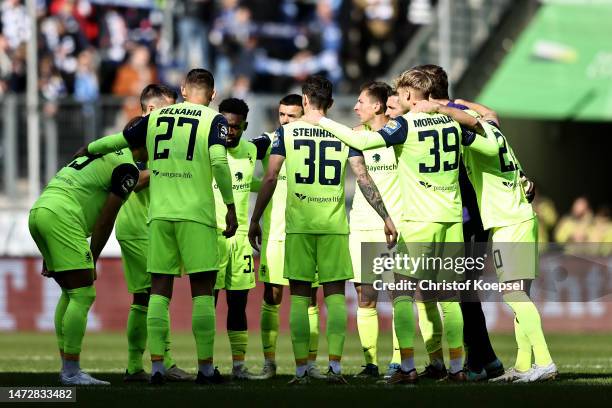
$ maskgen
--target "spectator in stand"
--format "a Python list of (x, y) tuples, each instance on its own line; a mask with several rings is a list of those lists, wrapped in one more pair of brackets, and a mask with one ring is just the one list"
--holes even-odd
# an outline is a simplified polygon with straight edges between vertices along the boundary
[(90, 49), (85, 49), (79, 54), (75, 78), (75, 86), (74, 95), (75, 99), (83, 103), (90, 103), (95, 101), (99, 95), (99, 89), (98, 80), (96, 72), (96, 68), (94, 62), (94, 50)]
[(28, 41), (30, 37), (30, 27), (29, 29), (30, 20), (25, 7), (21, 0), (4, 0), (0, 7), (0, 21), (2, 25), (2, 33), (5, 37), (10, 50), (15, 50)]
[(113, 95), (128, 97), (127, 98), (124, 105), (125, 121), (130, 118), (138, 116), (141, 109), (138, 97), (142, 89), (148, 84), (157, 82), (157, 76), (156, 69), (151, 63), (151, 55), (148, 48), (138, 44), (131, 52), (127, 62), (122, 65), (118, 70), (113, 85)]
[(6, 93), (9, 89), (12, 72), (12, 63), (11, 58), (9, 54), (8, 44), (5, 37), (0, 34), (0, 96)]
[(101, 54), (100, 75), (101, 93), (105, 94), (111, 92), (114, 77), (119, 66), (125, 60), (127, 52), (126, 48), (126, 44), (128, 40), (128, 30), (125, 18), (114, 9), (108, 9), (103, 14), (100, 24), (99, 50)]
[(191, 0), (193, 1), (180, 2), (177, 4), (178, 8), (176, 16), (177, 22), (179, 46), (178, 59), (183, 70), (187, 71), (193, 68), (203, 68), (210, 69), (210, 61), (208, 37), (213, 11), (214, 4), (213, 0)]
[(551, 233), (557, 223), (559, 218), (554, 202), (549, 198), (543, 195), (541, 191), (538, 190), (533, 203), (533, 207), (538, 216), (538, 234), (539, 238), (538, 241), (540, 245), (540, 249), (544, 250), (546, 246), (550, 241)]
[(555, 231), (555, 240), (560, 243), (577, 243), (588, 242), (589, 231), (593, 224), (593, 213), (589, 201), (586, 197), (582, 196), (576, 199), (572, 206), (571, 213), (562, 217)]
[(40, 59), (39, 70), (39, 87), (41, 95), (43, 98), (43, 112), (48, 116), (54, 116), (58, 109), (57, 104), (58, 100), (67, 96), (67, 90), (64, 81), (58, 71), (54, 66), (52, 57), (49, 55), (45, 55)]

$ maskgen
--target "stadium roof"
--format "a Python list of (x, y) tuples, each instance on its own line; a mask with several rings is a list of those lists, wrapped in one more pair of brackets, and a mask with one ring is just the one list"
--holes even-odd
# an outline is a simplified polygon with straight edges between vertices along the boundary
[(565, 120), (612, 120), (612, 25), (610, 19), (612, 15), (612, 2), (557, 2), (549, 1), (540, 8), (531, 23), (522, 34), (478, 98), (480, 102), (495, 109), (503, 116)]

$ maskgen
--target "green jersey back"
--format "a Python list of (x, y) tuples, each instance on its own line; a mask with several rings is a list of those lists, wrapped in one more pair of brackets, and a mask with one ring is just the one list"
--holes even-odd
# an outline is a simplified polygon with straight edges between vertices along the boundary
[[(227, 157), (229, 166), (232, 176), (232, 188), (238, 224), (238, 232), (247, 233), (249, 224), (249, 204), (250, 200), (251, 184), (255, 167), (257, 152), (255, 145), (241, 138), (237, 147), (227, 147)], [(216, 218), (217, 228), (222, 231), (226, 229), (225, 218), (227, 209), (220, 191), (215, 180), (213, 182), (213, 189), (216, 206)]]
[(215, 214), (215, 203), (212, 186), (213, 177), (209, 152), (209, 147), (215, 143), (225, 146), (227, 134), (227, 123), (223, 116), (209, 107), (188, 102), (184, 102), (157, 110), (146, 116), (133, 127), (123, 132), (124, 136), (131, 146), (141, 146), (146, 144), (149, 157), (149, 167), (151, 172), (150, 191), (149, 220), (158, 219), (177, 221), (194, 221), (213, 227), (217, 226)]
[[(265, 209), (263, 214), (262, 225), (262, 234), (264, 239), (268, 240), (283, 241), (285, 238), (285, 227), (286, 229), (285, 217), (287, 194), (287, 176), (285, 163), (283, 163), (278, 175), (276, 187), (272, 198)], [(266, 147), (259, 158), (262, 162), (264, 173), (267, 171), (270, 153), (272, 148), (271, 143), (274, 138), (275, 132), (267, 132), (252, 141), (256, 142), (261, 141), (256, 144)]]
[(61, 169), (48, 184), (37, 201), (33, 204), (33, 208), (47, 208), (58, 215), (68, 213), (77, 219), (85, 235), (90, 236), (96, 221), (107, 199), (109, 193), (113, 193), (125, 199), (134, 188), (138, 180), (139, 173), (129, 149), (123, 150), (101, 156), (87, 157), (79, 157)]
[(130, 195), (118, 213), (115, 225), (115, 233), (117, 240), (142, 239), (148, 239), (148, 233), (147, 220), (150, 197), (149, 188), (145, 188)]
[(348, 234), (349, 230), (345, 207), (344, 177), (348, 158), (362, 153), (347, 146), (338, 140), (330, 133), (320, 127), (299, 120), (280, 127), (276, 132), (271, 153), (286, 157), (287, 193), (285, 218), (286, 222), (286, 233), (327, 234)]
[(487, 156), (477, 152), (466, 149), (463, 154), (463, 158), (469, 178), (475, 190), (484, 229), (513, 225), (533, 218), (535, 215), (531, 205), (527, 200), (520, 179), (520, 165), (512, 149), (504, 136), (496, 126), (488, 123), (482, 122), (488, 137), (496, 140), (500, 147), (498, 156)]
[(391, 120), (379, 132), (389, 146), (394, 146), (399, 168), (399, 177), (402, 195), (402, 219), (411, 221), (432, 222), (462, 222), (462, 205), (458, 180), (459, 174), (459, 161), (464, 144), (470, 144), (475, 136), (465, 137), (459, 124), (446, 115), (409, 112), (403, 116)]

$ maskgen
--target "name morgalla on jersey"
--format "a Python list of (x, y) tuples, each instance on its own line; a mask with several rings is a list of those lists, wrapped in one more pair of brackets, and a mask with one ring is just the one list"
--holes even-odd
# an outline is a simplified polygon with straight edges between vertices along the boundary
[(215, 202), (213, 194), (213, 176), (209, 151), (209, 147), (216, 144), (226, 146), (227, 123), (223, 116), (209, 107), (188, 102), (184, 102), (154, 111), (131, 128), (123, 132), (124, 137), (131, 146), (137, 147), (146, 145), (149, 156), (150, 180), (150, 192), (149, 221), (156, 219), (175, 221), (195, 221), (216, 229)]
[(345, 207), (344, 177), (348, 158), (353, 156), (362, 155), (360, 151), (350, 148), (321, 127), (311, 125), (299, 120), (280, 127), (276, 132), (272, 146), (271, 154), (286, 156), (287, 194), (285, 218), (287, 234), (301, 233), (306, 234), (348, 234), (349, 230)]

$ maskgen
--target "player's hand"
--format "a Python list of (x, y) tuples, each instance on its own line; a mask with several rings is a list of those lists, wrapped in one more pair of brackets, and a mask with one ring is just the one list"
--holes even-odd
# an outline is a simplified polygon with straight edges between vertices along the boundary
[(87, 156), (91, 156), (90, 155), (87, 149), (87, 145), (86, 145), (82, 147), (73, 155), (73, 159), (75, 159), (79, 157)]
[(226, 225), (226, 229), (222, 234), (227, 238), (234, 236), (237, 230), (238, 226), (237, 218), (236, 214), (235, 205), (233, 204), (227, 204), (227, 211), (225, 219)]
[(249, 241), (252, 247), (258, 251), (260, 251), (262, 240), (262, 233), (261, 228), (258, 222), (251, 222), (249, 229), (248, 235)]
[(388, 217), (384, 220), (385, 226), (384, 224), (384, 229), (388, 250), (396, 246), (398, 237), (398, 233), (394, 224), (390, 217)]
[(51, 277), (51, 273), (48, 270), (46, 264), (47, 263), (43, 260), (41, 275), (48, 278)]
[(299, 119), (306, 122), (312, 125), (318, 125), (320, 120), (324, 117), (321, 113), (313, 110), (312, 110), (305, 114)]
[(530, 203), (534, 200), (536, 193), (535, 183), (527, 178), (524, 174), (521, 174), (520, 180), (528, 203)]
[(410, 110), (411, 112), (418, 113), (422, 112), (423, 113), (436, 113), (441, 105), (439, 103), (427, 100), (419, 100)]

